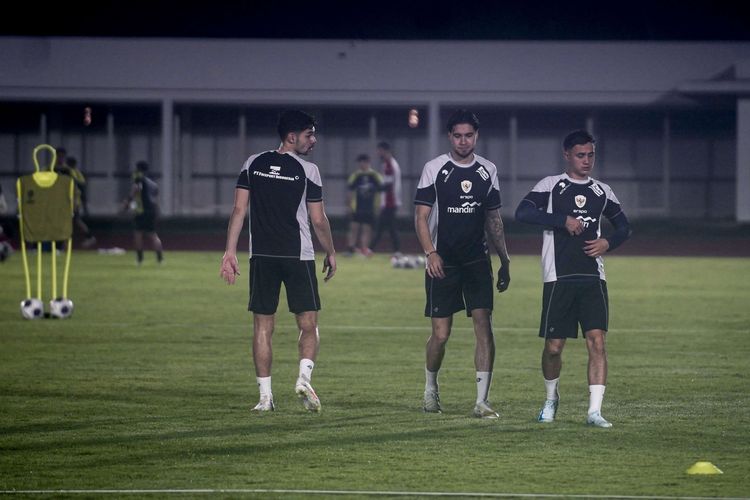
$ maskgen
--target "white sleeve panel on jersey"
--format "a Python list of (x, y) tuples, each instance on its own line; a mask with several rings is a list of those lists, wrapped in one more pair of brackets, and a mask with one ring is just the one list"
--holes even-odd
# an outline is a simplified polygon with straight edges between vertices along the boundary
[(241, 172), (248, 170), (253, 161), (261, 155), (266, 153), (270, 151), (265, 151), (263, 152), (251, 155), (244, 163)]
[(434, 185), (437, 172), (443, 164), (439, 160), (440, 157), (433, 159), (424, 164), (424, 168), (422, 170), (422, 174), (419, 178), (419, 184), (417, 184), (417, 189), (422, 189)]
[(532, 188), (532, 192), (551, 192), (557, 183), (564, 176), (558, 175), (556, 176), (549, 176), (542, 179)]
[(606, 184), (601, 182), (597, 182), (602, 188), (604, 191), (606, 195), (607, 199), (619, 205), (620, 203), (610, 186)]
[(322, 182), (320, 174), (317, 165), (311, 162), (305, 160), (296, 155), (292, 156), (297, 159), (302, 166), (305, 172), (307, 179), (317, 185), (322, 187)]
[(428, 187), (435, 184), (436, 178), (440, 168), (446, 164), (448, 160), (447, 155), (442, 155), (426, 163), (423, 169), (418, 186), (416, 187), (419, 189)]
[(309, 214), (306, 201), (303, 198), (299, 204), (297, 210), (296, 217), (300, 232), (300, 260), (307, 261), (315, 259), (315, 255), (314, 248), (311, 237), (311, 233), (309, 221)]
[(597, 181), (595, 181), (598, 186), (604, 191), (605, 195), (607, 201), (603, 210), (603, 214), (610, 219), (622, 213), (622, 208), (619, 201), (610, 186), (604, 183)]

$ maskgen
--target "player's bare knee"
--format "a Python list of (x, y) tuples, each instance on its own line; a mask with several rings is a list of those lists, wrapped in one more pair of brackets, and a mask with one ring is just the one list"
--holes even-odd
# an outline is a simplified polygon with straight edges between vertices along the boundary
[(318, 326), (317, 321), (317, 316), (313, 314), (307, 314), (303, 313), (296, 316), (297, 323), (301, 336), (308, 335), (316, 335)]
[(560, 357), (562, 353), (564, 346), (564, 342), (550, 341), (546, 341), (544, 349), (544, 355), (548, 357)]
[(451, 332), (450, 330), (436, 329), (438, 330), (433, 330), (429, 341), (443, 345), (447, 342), (450, 336)]
[(606, 332), (602, 330), (591, 330), (586, 332), (586, 341), (589, 352), (595, 353), (606, 354)]
[(477, 335), (484, 335), (488, 334), (492, 336), (491, 318), (491, 314), (489, 310), (485, 309), (480, 309), (472, 311), (472, 319), (475, 331)]

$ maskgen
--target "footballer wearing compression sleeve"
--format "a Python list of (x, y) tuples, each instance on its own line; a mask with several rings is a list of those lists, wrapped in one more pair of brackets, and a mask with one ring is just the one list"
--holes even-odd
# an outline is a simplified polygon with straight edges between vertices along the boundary
[[(607, 238), (612, 251), (630, 236), (630, 226), (617, 198), (609, 186), (592, 178), (583, 181), (572, 179), (566, 174), (543, 178), (520, 203), (516, 211), (517, 221), (545, 226), (543, 237), (542, 264), (545, 283), (560, 280), (605, 279), (603, 259), (588, 257), (583, 250), (586, 241), (601, 238), (601, 218), (605, 217), (610, 220), (615, 228), (614, 234)], [(565, 221), (568, 216), (578, 219), (585, 228), (580, 235), (570, 235), (565, 227)]]

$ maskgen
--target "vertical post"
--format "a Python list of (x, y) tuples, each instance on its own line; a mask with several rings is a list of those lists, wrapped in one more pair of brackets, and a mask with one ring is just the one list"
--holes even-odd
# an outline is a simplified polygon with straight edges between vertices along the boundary
[[(246, 136), (247, 138), (247, 118), (245, 110), (241, 110), (238, 119), (238, 140), (237, 159), (234, 163), (234, 167), (238, 172), (242, 164), (244, 163), (247, 154)], [(221, 174), (218, 174), (217, 183), (218, 187), (217, 190), (215, 215), (222, 214), (221, 208), (222, 206), (222, 196), (226, 196), (222, 189)]]
[(115, 131), (115, 126), (114, 117), (111, 111), (108, 111), (106, 118), (106, 161), (107, 159), (106, 174), (109, 183), (113, 179), (116, 168), (116, 154)]
[(182, 121), (180, 115), (174, 113), (173, 152), (173, 156), (175, 168), (174, 175), (174, 179), (175, 183), (173, 191), (175, 196), (173, 200), (173, 213), (178, 214), (182, 214), (185, 203), (184, 187), (185, 183), (183, 171), (184, 169), (181, 136), (182, 138)]
[[(109, 204), (115, 214), (118, 210), (117, 200), (120, 199), (123, 193), (119, 191), (120, 183), (115, 178), (117, 160), (116, 153), (115, 122), (111, 109), (106, 116), (106, 151), (105, 156), (107, 185), (114, 189), (115, 196), (110, 197), (111, 200)], [(114, 208), (112, 205), (114, 202)]]
[(744, 223), (750, 222), (750, 99), (744, 98), (737, 101), (737, 132), (736, 136), (737, 146), (736, 171), (736, 221)]
[(378, 122), (377, 117), (373, 111), (369, 118), (369, 146), (368, 148), (372, 155), (374, 154), (378, 141)]
[(39, 128), (39, 133), (40, 143), (48, 143), (48, 132), (47, 117), (45, 113), (41, 113), (40, 117)]
[(509, 119), (509, 137), (508, 160), (510, 179), (510, 195), (507, 201), (502, 202), (505, 207), (515, 207), (517, 203), (517, 197), (516, 193), (517, 189), (518, 163), (518, 120), (517, 116), (514, 112)]
[(162, 130), (161, 139), (161, 158), (162, 178), (161, 180), (162, 186), (161, 206), (163, 214), (168, 216), (173, 215), (174, 165), (173, 158), (174, 104), (172, 98), (164, 98), (161, 103), (161, 126)]
[[(587, 115), (585, 122), (585, 130), (590, 134), (596, 138), (595, 127), (595, 120), (593, 115)], [(597, 155), (596, 170), (603, 176), (604, 169), (606, 162), (604, 161), (597, 161), (602, 158), (601, 150), (597, 150)]]
[(592, 115), (588, 115), (586, 119), (586, 122), (585, 127), (587, 132), (592, 135), (595, 135), (595, 120), (593, 116)]
[(663, 215), (668, 216), (671, 211), (670, 207), (671, 167), (671, 123), (669, 115), (665, 114), (663, 121), (662, 159), (663, 167)]
[(428, 113), (428, 157), (431, 158), (435, 157), (439, 154), (440, 146), (439, 137), (440, 139), (440, 106), (438, 102), (433, 100), (429, 102)]
[(240, 164), (244, 161), (246, 154), (246, 147), (247, 125), (247, 118), (245, 112), (241, 111), (238, 118), (238, 144), (237, 155), (235, 165), (237, 166), (237, 170), (239, 170)]

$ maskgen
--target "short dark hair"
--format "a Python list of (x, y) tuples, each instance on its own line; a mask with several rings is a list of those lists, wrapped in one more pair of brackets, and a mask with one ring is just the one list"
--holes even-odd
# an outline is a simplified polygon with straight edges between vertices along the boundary
[(476, 132), (479, 128), (479, 120), (475, 114), (465, 109), (457, 109), (449, 118), (447, 124), (447, 129), (450, 134), (456, 125), (461, 124), (468, 124), (472, 126)]
[(382, 150), (390, 151), (391, 148), (389, 143), (385, 141), (382, 141), (377, 144), (377, 148), (384, 149)]
[(296, 110), (286, 110), (281, 113), (279, 117), (277, 128), (278, 133), (282, 141), (284, 140), (289, 133), (297, 133), (317, 125), (313, 116), (302, 111)]
[(356, 161), (358, 162), (365, 161), (370, 161), (370, 159), (369, 155), (365, 154), (361, 154), (356, 157)]
[(149, 166), (148, 162), (141, 160), (136, 163), (136, 170), (140, 172), (144, 172), (148, 171), (149, 167)]
[(593, 136), (588, 131), (581, 129), (570, 132), (564, 139), (563, 142), (563, 150), (568, 151), (577, 145), (583, 145), (589, 143), (595, 144), (595, 140)]

